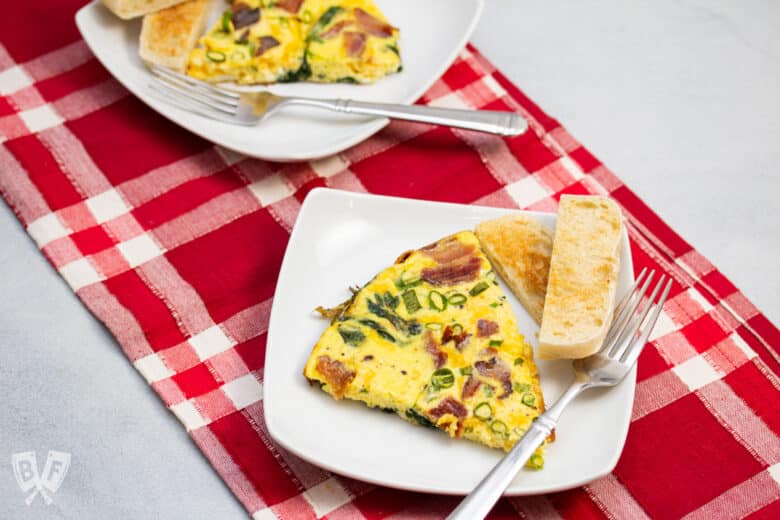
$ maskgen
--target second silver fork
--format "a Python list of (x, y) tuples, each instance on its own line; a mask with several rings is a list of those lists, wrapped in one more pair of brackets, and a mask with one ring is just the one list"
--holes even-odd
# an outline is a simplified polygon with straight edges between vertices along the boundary
[(149, 85), (152, 91), (159, 99), (187, 111), (212, 119), (228, 123), (252, 126), (262, 122), (282, 108), (292, 105), (314, 107), (343, 113), (383, 117), (466, 129), (505, 136), (514, 136), (524, 133), (528, 127), (527, 122), (516, 113), (499, 111), (453, 109), (425, 106), (378, 103), (341, 99), (323, 99), (278, 96), (266, 91), (258, 92), (241, 92), (225, 89), (153, 64), (151, 69), (156, 80)]

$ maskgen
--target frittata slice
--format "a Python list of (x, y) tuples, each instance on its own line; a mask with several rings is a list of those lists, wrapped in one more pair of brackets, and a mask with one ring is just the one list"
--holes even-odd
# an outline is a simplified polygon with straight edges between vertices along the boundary
[(305, 37), (301, 23), (297, 16), (280, 7), (261, 7), (261, 0), (240, 0), (232, 3), (212, 29), (200, 39), (200, 46), (191, 52), (187, 72), (193, 77), (210, 82), (231, 81), (241, 84), (262, 84), (295, 79), (304, 62)]
[[(532, 349), (519, 332), (511, 308), (475, 235), (469, 231), (462, 231), (415, 251), (405, 253), (339, 307), (330, 310), (331, 323), (314, 347), (304, 369), (304, 375), (336, 399), (353, 399), (392, 412), (411, 422), (443, 430), (453, 437), (461, 437), (508, 451), (545, 408)], [(543, 465), (541, 449), (532, 458), (530, 465), (539, 468)]]
[(312, 13), (315, 21), (308, 30), (308, 43), (306, 59), (310, 82), (322, 82), (372, 83), (383, 77), (401, 70), (401, 60), (399, 46), (399, 30), (388, 23), (383, 14), (371, 0), (306, 0), (301, 8), (303, 13)]

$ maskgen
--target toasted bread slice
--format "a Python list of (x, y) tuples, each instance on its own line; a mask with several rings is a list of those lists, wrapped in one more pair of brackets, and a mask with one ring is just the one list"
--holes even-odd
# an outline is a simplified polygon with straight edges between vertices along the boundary
[(501, 278), (505, 281), (524, 307), (537, 323), (541, 323), (547, 285), (553, 241), (553, 233), (547, 228), (532, 217), (521, 214), (513, 214), (480, 223), (476, 228), (476, 234), (479, 239), (483, 249)]
[(585, 357), (595, 352), (600, 348), (609, 326), (613, 309), (619, 268), (619, 251), (622, 234), (622, 216), (617, 204), (608, 198), (597, 196), (565, 196), (561, 197), (550, 265), (549, 278), (539, 338), (538, 356), (543, 359), (568, 358), (572, 359)]
[(144, 61), (164, 66), (183, 72), (186, 68), (188, 57), (204, 28), (209, 6), (209, 0), (189, 0), (167, 8), (148, 14), (144, 16), (140, 38), (139, 54)]
[(102, 3), (117, 16), (123, 19), (129, 19), (139, 17), (149, 13), (163, 9), (182, 2), (184, 0), (102, 0)]

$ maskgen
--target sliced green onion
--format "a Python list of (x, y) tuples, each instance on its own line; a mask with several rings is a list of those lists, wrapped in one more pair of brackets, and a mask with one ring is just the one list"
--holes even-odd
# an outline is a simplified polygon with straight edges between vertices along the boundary
[(226, 33), (230, 33), (232, 29), (232, 12), (229, 10), (225, 10), (221, 18), (221, 27), (222, 31)]
[(520, 383), (515, 382), (513, 385), (513, 389), (518, 393), (523, 394), (529, 391), (530, 389), (530, 384), (526, 384)]
[(507, 432), (507, 427), (505, 423), (499, 420), (496, 420), (491, 423), (491, 429), (494, 433), (501, 434), (506, 434)]
[(514, 363), (515, 366), (519, 365), (523, 365), (524, 363), (524, 359), (519, 357), (517, 358), (515, 358)]
[(485, 421), (490, 419), (493, 415), (493, 411), (491, 407), (487, 402), (483, 402), (478, 405), (474, 410), (474, 416), (481, 420)]
[(471, 375), (473, 371), (473, 367), (472, 366), (468, 366), (466, 367), (461, 367), (459, 370), (460, 374), (463, 375)]
[(405, 270), (401, 274), (396, 282), (396, 286), (400, 289), (410, 288), (419, 285), (421, 282), (419, 275), (411, 274)]
[(306, 11), (305, 9), (301, 15), (301, 18), (302, 22), (307, 24), (311, 22), (312, 20), (312, 13), (307, 9)]
[(421, 305), (417, 297), (414, 289), (407, 289), (402, 295), (402, 299), (404, 303), (407, 313), (412, 314), (421, 308)]
[(535, 396), (531, 393), (525, 393), (522, 397), (521, 399), (523, 404), (527, 406), (532, 407), (535, 405), (536, 400)]
[(340, 326), (342, 327), (338, 327), (338, 332), (346, 344), (353, 346), (359, 346), (365, 339), (365, 334), (361, 330)]
[(436, 390), (452, 387), (455, 381), (455, 377), (451, 370), (447, 368), (443, 368), (435, 371), (431, 378), (431, 383), (435, 391)]
[(463, 326), (458, 323), (456, 323), (450, 326), (450, 327), (452, 334), (456, 335), (460, 335), (463, 331)]
[(207, 51), (206, 56), (209, 60), (213, 62), (220, 63), (225, 61), (226, 57), (224, 53), (220, 51)]
[(468, 293), (472, 296), (476, 296), (480, 294), (489, 288), (489, 284), (483, 281), (475, 285)]
[(492, 347), (497, 347), (502, 345), (503, 343), (503, 339), (495, 339), (489, 341), (489, 346)]
[(530, 458), (527, 464), (533, 469), (542, 469), (544, 465), (544, 459), (541, 455), (537, 454), (533, 454)]
[(483, 392), (485, 396), (485, 397), (489, 398), (493, 396), (494, 394), (494, 390), (491, 386), (487, 385), (486, 385), (484, 386), (483, 387)]
[(438, 331), (442, 329), (442, 325), (440, 323), (436, 322), (431, 322), (427, 324), (426, 323), (426, 328), (431, 330)]
[(467, 298), (464, 294), (458, 292), (447, 294), (447, 300), (449, 304), (454, 305), (460, 305), (466, 302)]
[(447, 307), (447, 300), (443, 294), (439, 292), (434, 290), (429, 293), (428, 303), (430, 308), (434, 310), (441, 311), (445, 310)]
[(498, 302), (494, 302), (489, 305), (492, 308), (497, 308), (500, 304)]

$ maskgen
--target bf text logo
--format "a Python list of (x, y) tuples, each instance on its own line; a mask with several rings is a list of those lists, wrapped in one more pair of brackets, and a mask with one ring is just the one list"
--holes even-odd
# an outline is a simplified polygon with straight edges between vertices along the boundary
[(31, 493), (24, 499), (28, 507), (39, 494), (47, 505), (53, 503), (50, 495), (56, 493), (65, 478), (71, 459), (71, 453), (49, 450), (44, 466), (43, 471), (39, 474), (35, 451), (20, 452), (12, 454), (12, 464), (17, 483), (24, 494)]

